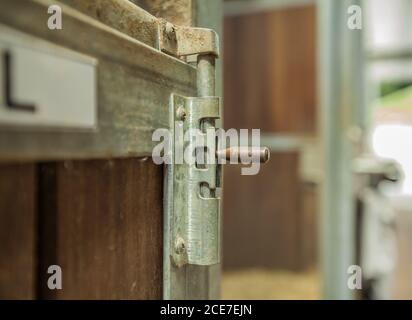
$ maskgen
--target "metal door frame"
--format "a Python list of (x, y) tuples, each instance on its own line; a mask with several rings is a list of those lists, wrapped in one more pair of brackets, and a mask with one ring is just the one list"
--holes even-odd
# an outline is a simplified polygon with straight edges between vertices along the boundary
[[(163, 294), (165, 299), (218, 299), (220, 296), (220, 281), (221, 267), (220, 263), (208, 266), (194, 265), (188, 264), (177, 268), (171, 260), (173, 247), (169, 245), (172, 238), (171, 231), (171, 220), (173, 217), (173, 203), (186, 200), (173, 190), (173, 166), (165, 166), (164, 225), (164, 281)], [(222, 0), (211, 0), (207, 1), (197, 0), (188, 0), (192, 2), (192, 6), (187, 7), (194, 9), (192, 24), (197, 27), (213, 29), (220, 35), (222, 34), (223, 13), (222, 12)], [(212, 65), (207, 62), (198, 65), (198, 96), (222, 96), (222, 59), (220, 56), (215, 65)], [(221, 227), (219, 218), (218, 232), (217, 237), (221, 239)], [(169, 11), (167, 15), (173, 15)], [(210, 80), (203, 81), (205, 78)], [(175, 10), (181, 10), (179, 7)], [(220, 36), (220, 45), (222, 40)]]

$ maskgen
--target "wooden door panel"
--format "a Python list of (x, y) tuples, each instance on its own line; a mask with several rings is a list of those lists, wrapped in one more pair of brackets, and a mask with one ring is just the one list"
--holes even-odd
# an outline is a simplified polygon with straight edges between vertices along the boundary
[[(43, 226), (41, 244), (42, 250), (41, 257), (42, 263), (40, 280), (42, 285), (41, 298), (76, 299), (160, 299), (162, 290), (162, 199), (163, 173), (161, 167), (154, 165), (150, 159), (121, 159), (117, 160), (100, 160), (63, 162), (41, 165), (41, 191), (42, 210), (41, 221)], [(47, 285), (47, 266), (57, 264), (62, 268), (63, 290), (48, 290)]]
[(297, 153), (286, 153), (284, 154), (273, 154), (270, 161), (262, 167), (258, 175), (250, 176), (241, 176), (239, 167), (225, 167), (224, 213), (223, 218), (224, 231), (223, 238), (223, 266), (225, 270), (258, 267), (269, 268), (300, 270), (300, 259), (299, 255), (301, 216), (301, 203), (297, 200), (301, 195), (297, 170), (299, 157)]
[[(261, 134), (301, 136), (316, 134), (316, 6), (310, 6), (287, 8), (264, 12), (258, 12), (242, 15), (225, 17), (224, 55), (225, 59), (225, 101), (224, 116), (226, 128), (261, 128)], [(306, 190), (299, 175), (300, 151), (287, 152), (272, 150), (270, 162), (262, 167), (258, 175), (254, 177), (241, 176), (237, 168), (225, 168), (224, 179), (224, 225), (229, 227), (224, 228), (224, 268), (266, 267), (299, 270), (312, 266), (315, 242), (314, 237), (315, 213), (303, 207)], [(308, 245), (311, 249), (311, 256), (307, 257), (304, 251)]]
[(315, 48), (316, 40), (316, 8), (312, 6), (298, 8), (291, 8), (247, 15), (225, 17), (225, 42), (224, 47), (225, 59), (224, 86), (225, 92), (225, 127), (230, 128), (259, 128), (265, 133), (282, 132), (280, 133), (313, 134), (316, 130), (316, 52)]

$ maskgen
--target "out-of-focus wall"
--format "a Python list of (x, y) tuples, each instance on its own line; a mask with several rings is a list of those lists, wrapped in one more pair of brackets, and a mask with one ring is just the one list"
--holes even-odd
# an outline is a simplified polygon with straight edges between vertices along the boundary
[(315, 129), (316, 110), (315, 51), (315, 7), (309, 7), (285, 9), (270, 12), (226, 17), (224, 25), (224, 48), (225, 70), (224, 78), (225, 96), (225, 126), (229, 128), (237, 126), (244, 128), (259, 128), (266, 133), (276, 132), (289, 133), (313, 133)]
[(391, 0), (390, 3), (386, 0), (366, 0), (365, 3), (366, 42), (369, 49), (382, 50), (407, 48), (412, 46), (412, 21), (411, 17), (412, 9), (412, 1), (408, 0)]
[[(273, 11), (226, 17), (224, 27), (224, 85), (225, 111), (224, 115), (226, 128), (260, 128), (263, 134), (283, 134), (305, 136), (313, 136), (316, 132), (316, 21), (314, 5)], [(224, 179), (223, 262), (225, 269), (256, 267), (284, 268), (294, 270), (302, 270), (314, 264), (316, 257), (316, 185), (312, 183), (305, 183), (299, 173), (301, 154), (299, 149), (281, 153), (273, 153), (270, 162), (262, 167), (257, 176), (240, 176), (240, 168), (226, 166)]]

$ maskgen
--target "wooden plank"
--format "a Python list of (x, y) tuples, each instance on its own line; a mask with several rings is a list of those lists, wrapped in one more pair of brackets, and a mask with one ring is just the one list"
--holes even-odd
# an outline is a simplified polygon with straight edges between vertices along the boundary
[[(155, 165), (148, 159), (119, 159), (112, 161), (100, 160), (64, 162), (42, 165), (41, 174), (41, 190), (42, 212), (40, 219), (43, 226), (43, 236), (41, 240), (41, 280), (42, 286), (40, 294), (41, 298), (72, 299), (160, 299), (162, 292), (162, 198), (163, 172), (161, 167)], [(63, 289), (50, 291), (46, 286), (47, 278), (46, 269), (51, 264), (61, 265), (63, 276)]]
[(316, 39), (316, 18), (314, 5), (300, 8), (287, 9), (241, 16), (225, 17), (224, 49), (225, 63), (225, 127), (259, 128), (266, 133), (280, 132), (285, 133), (298, 133), (307, 134), (316, 132), (316, 53), (315, 49)]
[(36, 169), (34, 164), (9, 164), (7, 165), (0, 165), (0, 299), (34, 299), (36, 296), (36, 259), (35, 255), (36, 223), (35, 215), (36, 209)]

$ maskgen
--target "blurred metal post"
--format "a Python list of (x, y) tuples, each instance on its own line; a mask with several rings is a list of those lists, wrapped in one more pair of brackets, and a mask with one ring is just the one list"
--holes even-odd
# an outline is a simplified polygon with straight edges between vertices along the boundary
[(355, 150), (351, 136), (355, 128), (363, 128), (366, 120), (364, 104), (362, 30), (351, 30), (348, 26), (348, 8), (352, 5), (358, 5), (362, 8), (360, 0), (318, 0), (319, 82), (319, 114), (320, 134), (323, 151), (324, 169), (324, 175), (321, 190), (320, 240), (320, 252), (322, 279), (322, 287), (323, 298), (330, 299), (354, 299), (354, 292), (348, 288), (348, 266), (355, 264), (355, 244), (354, 205), (352, 167), (352, 160), (355, 155)]

